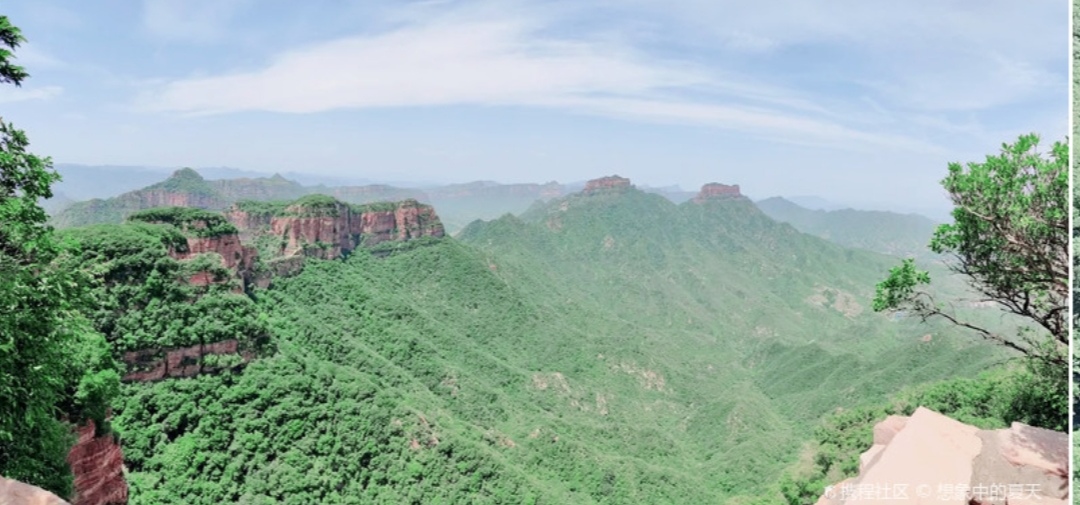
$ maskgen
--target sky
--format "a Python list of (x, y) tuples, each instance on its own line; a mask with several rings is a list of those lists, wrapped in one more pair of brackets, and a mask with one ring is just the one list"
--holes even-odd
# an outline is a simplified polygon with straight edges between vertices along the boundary
[(1011, 0), (907, 2), (771, 0), (767, 2), (684, 0), (677, 2), (634, 0), (463, 1), (103, 0), (92, 2), (5, 1), (4, 12), (29, 40), (15, 54), (31, 75), (21, 88), (0, 88), (0, 117), (27, 131), (34, 151), (61, 163), (171, 167), (227, 166), (262, 172), (293, 172), (381, 180), (431, 182), (573, 182), (617, 173), (641, 185), (695, 188), (706, 182), (737, 184), (750, 196), (811, 195), (870, 208), (908, 210), (948, 208), (940, 183), (950, 162), (978, 162), (1026, 132), (1041, 133), (1047, 152), (1052, 141), (1064, 141), (1068, 126), (1068, 2), (1056, 0)]

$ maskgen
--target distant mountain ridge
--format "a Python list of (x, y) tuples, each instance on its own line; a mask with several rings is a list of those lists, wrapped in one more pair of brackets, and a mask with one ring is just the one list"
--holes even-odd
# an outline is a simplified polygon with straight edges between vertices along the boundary
[(934, 254), (927, 248), (938, 223), (924, 216), (916, 214), (902, 214), (885, 211), (873, 211), (848, 209), (828, 210), (811, 210), (781, 197), (773, 197), (756, 202), (757, 206), (766, 214), (778, 221), (788, 223), (800, 231), (823, 238), (848, 247), (858, 248), (901, 257), (934, 258)]
[[(304, 177), (303, 180), (316, 181), (315, 185), (302, 184), (294, 177), (277, 174), (269, 175), (229, 168), (200, 169), (182, 168), (167, 176), (163, 169), (138, 167), (86, 167), (62, 164), (58, 168), (67, 182), (58, 185), (57, 197), (45, 202), (55, 225), (62, 228), (102, 223), (120, 223), (131, 213), (160, 206), (187, 206), (211, 210), (222, 210), (241, 200), (274, 201), (292, 200), (310, 194), (326, 194), (348, 203), (356, 204), (413, 199), (438, 207), (448, 233), (454, 233), (477, 219), (494, 219), (506, 213), (519, 214), (536, 202), (564, 196), (580, 189), (580, 185), (565, 185), (558, 182), (504, 184), (491, 181), (483, 181), (422, 187), (408, 187), (385, 184), (342, 184), (350, 179), (326, 177)], [(681, 190), (677, 185), (660, 188), (642, 188), (646, 191), (662, 195), (676, 203), (688, 200), (696, 193)], [(231, 178), (207, 177), (206, 172)]]

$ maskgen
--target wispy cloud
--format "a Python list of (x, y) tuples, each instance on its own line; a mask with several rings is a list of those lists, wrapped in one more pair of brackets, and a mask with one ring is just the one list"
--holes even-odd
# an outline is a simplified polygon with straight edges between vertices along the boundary
[[(425, 18), (417, 22), (414, 10), (407, 23), (379, 34), (341, 38), (280, 54), (262, 69), (170, 81), (145, 91), (136, 101), (143, 110), (199, 115), (254, 111), (313, 113), (337, 109), (464, 105), (549, 107), (640, 121), (703, 125), (804, 142), (839, 144), (857, 142), (926, 151), (937, 149), (927, 143), (891, 134), (873, 134), (846, 127), (838, 120), (841, 115), (797, 92), (736, 74), (721, 72), (700, 64), (652, 57), (632, 46), (602, 39), (543, 36), (546, 26), (533, 17), (493, 16), (465, 19), (460, 16)], [(766, 51), (772, 42), (747, 35), (736, 43)]]
[(28, 69), (36, 70), (41, 69), (54, 69), (64, 67), (65, 63), (57, 57), (42, 49), (38, 45), (31, 43), (21, 45), (18, 49), (15, 59), (16, 64), (23, 66)]
[(37, 100), (49, 100), (59, 95), (63, 92), (63, 87), (57, 86), (31, 87), (33, 88), (21, 87), (16, 88), (8, 86), (0, 89), (0, 103), (10, 103)]

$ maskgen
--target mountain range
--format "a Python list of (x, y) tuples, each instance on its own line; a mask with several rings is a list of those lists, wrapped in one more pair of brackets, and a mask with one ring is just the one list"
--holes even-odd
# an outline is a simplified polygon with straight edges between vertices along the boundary
[[(72, 207), (55, 218), (73, 251), (71, 268), (83, 268), (102, 280), (93, 324), (107, 336), (124, 368), (125, 383), (106, 434), (86, 438), (123, 466), (98, 471), (98, 481), (127, 486), (133, 503), (744, 503), (782, 500), (780, 482), (803, 458), (822, 419), (934, 381), (974, 376), (1010, 355), (949, 326), (868, 310), (874, 287), (898, 258), (834, 243), (772, 219), (733, 185), (711, 184), (679, 204), (614, 175), (587, 182), (580, 191), (533, 201), (524, 211), (466, 225), (454, 238), (444, 233), (441, 209), (409, 198), (394, 203), (362, 201), (410, 196), (388, 189), (322, 188), (324, 195), (281, 177), (212, 181), (183, 169), (164, 181), (118, 197)], [(991, 308), (971, 306), (967, 315), (1005, 328), (1016, 325)], [(491, 186), (461, 185), (441, 198), (483, 196)], [(963, 293), (962, 284), (931, 264), (946, 290)], [(520, 203), (514, 192), (497, 186), (496, 196)], [(93, 462), (96, 453), (79, 445), (81, 459)]]

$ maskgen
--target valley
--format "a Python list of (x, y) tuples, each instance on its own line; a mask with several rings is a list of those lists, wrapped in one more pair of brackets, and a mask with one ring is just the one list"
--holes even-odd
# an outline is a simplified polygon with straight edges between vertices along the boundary
[[(316, 193), (290, 201), (207, 201), (196, 173), (186, 170), (135, 194), (106, 202), (138, 201), (122, 223), (60, 229), (60, 236), (74, 244), (71, 266), (100, 278), (100, 313), (90, 318), (111, 344), (125, 378), (109, 424), (122, 450), (130, 503), (368, 503), (686, 503), (782, 500), (780, 482), (794, 475), (824, 417), (884, 402), (910, 388), (967, 377), (1009, 361), (1009, 354), (949, 326), (869, 311), (874, 286), (897, 258), (843, 247), (772, 220), (734, 186), (713, 183), (680, 205), (615, 176), (592, 180), (579, 192), (535, 203), (522, 213), (469, 224), (455, 237), (444, 235), (438, 209), (415, 202), (350, 204)], [(113, 220), (114, 212), (83, 208), (89, 221)], [(970, 315), (1001, 322), (996, 309), (972, 307)], [(135, 210), (144, 203), (185, 206)], [(946, 282), (943, 289), (964, 292), (959, 282)], [(282, 194), (257, 190), (245, 196)]]

